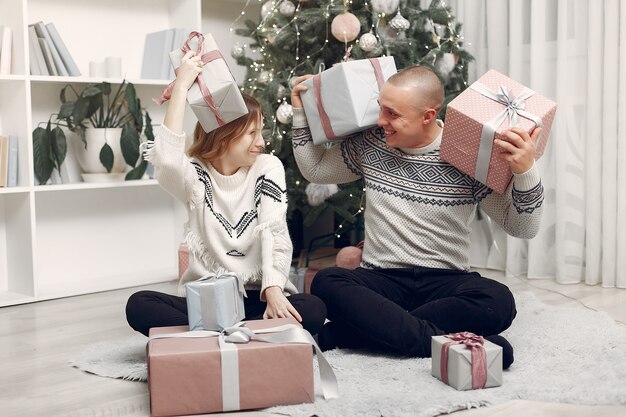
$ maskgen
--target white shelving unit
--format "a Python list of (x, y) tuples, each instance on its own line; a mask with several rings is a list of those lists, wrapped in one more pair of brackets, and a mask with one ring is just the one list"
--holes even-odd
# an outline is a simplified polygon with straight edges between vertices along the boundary
[[(35, 185), (32, 160), (32, 130), (59, 108), (58, 93), (66, 83), (78, 85), (103, 81), (88, 77), (90, 61), (101, 61), (108, 56), (121, 56), (124, 76), (135, 85), (142, 102), (156, 123), (163, 119), (165, 108), (152, 103), (167, 83), (161, 80), (142, 80), (140, 76), (145, 34), (171, 27), (203, 28), (202, 0), (3, 0), (0, 4), (0, 25), (10, 26), (13, 31), (12, 75), (0, 76), (0, 132), (19, 136), (18, 187), (0, 188), (0, 306), (4, 306), (170, 280), (177, 276), (176, 249), (182, 235), (183, 210), (180, 204), (160, 188), (154, 179), (113, 183), (79, 183), (55, 185)], [(84, 77), (30, 76), (29, 71), (28, 24), (41, 21), (54, 23)], [(185, 130), (191, 134), (194, 120), (190, 117)], [(123, 79), (110, 79), (111, 84), (119, 84)]]

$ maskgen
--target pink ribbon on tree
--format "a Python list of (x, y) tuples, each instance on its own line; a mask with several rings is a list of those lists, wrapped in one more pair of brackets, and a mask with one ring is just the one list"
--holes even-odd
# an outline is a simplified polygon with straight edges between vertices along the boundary
[(480, 389), (485, 387), (487, 380), (487, 368), (486, 353), (483, 347), (484, 342), (484, 338), (471, 332), (461, 332), (445, 335), (445, 337), (452, 340), (443, 344), (441, 354), (441, 360), (440, 365), (442, 381), (448, 385), (448, 351), (451, 346), (457, 344), (463, 344), (471, 351), (472, 389)]
[[(214, 50), (204, 54), (204, 34), (194, 31), (189, 34), (189, 35), (181, 49), (185, 53), (191, 50), (189, 43), (193, 38), (198, 38), (198, 42), (196, 50), (196, 55), (201, 57), (202, 64), (204, 65), (217, 59), (225, 59), (219, 50)], [(197, 76), (196, 81), (199, 87), (205, 102), (216, 118), (218, 125), (221, 126), (225, 124), (225, 122), (221, 116), (215, 104), (211, 93), (206, 85), (201, 73)], [(159, 105), (170, 99), (175, 82), (175, 79), (164, 89), (159, 99), (152, 99)]]
[[(316, 100), (316, 104), (321, 123), (326, 137), (329, 140), (339, 140), (345, 138), (336, 135), (333, 131), (329, 117), (325, 110), (321, 95), (321, 77), (319, 73), (313, 77), (314, 96)], [(379, 90), (379, 92), (384, 83), (384, 79), (380, 62), (375, 58), (368, 58), (374, 70), (374, 73)]]

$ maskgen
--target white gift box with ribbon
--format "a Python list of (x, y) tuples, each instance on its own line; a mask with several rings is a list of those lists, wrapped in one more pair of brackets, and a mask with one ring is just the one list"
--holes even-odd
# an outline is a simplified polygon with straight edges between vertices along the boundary
[(187, 305), (190, 330), (207, 330), (220, 331), (231, 326), (244, 319), (245, 313), (243, 299), (245, 292), (241, 279), (235, 274), (226, 274), (218, 276), (206, 276), (194, 281), (185, 283)]
[(536, 143), (535, 158), (539, 159), (545, 149), (556, 110), (556, 103), (517, 82), (494, 70), (490, 70), (448, 104), (440, 151), (441, 158), (500, 194), (505, 192), (512, 179), (512, 173), (507, 162), (497, 156), (500, 150), (493, 143), (505, 130), (516, 126), (530, 133), (538, 126), (542, 127), (542, 131)]
[[(210, 34), (203, 34), (192, 31), (182, 47), (170, 52), (170, 59), (174, 68), (179, 67), (186, 52), (192, 49), (201, 58), (204, 66), (202, 72), (190, 88), (187, 94), (187, 100), (191, 108), (205, 132), (209, 132), (248, 113), (248, 111), (238, 86), (216, 43)], [(160, 98), (154, 102), (161, 104), (170, 98), (174, 82), (172, 82), (163, 92)]]
[(394, 59), (392, 56), (378, 58), (355, 60), (338, 64), (302, 83), (309, 89), (301, 94), (303, 105), (314, 143), (319, 144), (342, 139), (346, 136), (372, 127), (377, 124), (380, 108), (378, 104), (379, 93), (383, 83), (391, 76), (397, 72)]

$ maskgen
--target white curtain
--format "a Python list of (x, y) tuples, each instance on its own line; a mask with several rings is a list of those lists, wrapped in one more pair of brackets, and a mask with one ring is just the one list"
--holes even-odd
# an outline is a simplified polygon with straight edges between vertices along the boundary
[[(462, 23), (465, 48), (477, 59), (470, 66), (470, 83), (489, 69), (495, 69), (557, 102), (557, 114), (546, 151), (538, 163), (545, 191), (545, 204), (541, 230), (536, 238), (526, 241), (504, 236), (500, 230), (495, 231), (490, 250), (483, 253), (476, 266), (501, 266), (510, 275), (527, 274), (528, 278), (548, 278), (564, 284), (582, 282), (610, 287), (626, 288), (626, 2), (613, 0), (447, 0), (458, 20)], [(478, 233), (474, 248), (487, 244), (491, 238), (482, 226), (483, 234)]]

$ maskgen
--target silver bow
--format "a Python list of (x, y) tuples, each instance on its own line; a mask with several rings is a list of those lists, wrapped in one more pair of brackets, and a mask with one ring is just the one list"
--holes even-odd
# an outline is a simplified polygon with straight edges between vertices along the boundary
[(494, 137), (499, 126), (508, 118), (509, 120), (509, 127), (517, 127), (519, 122), (518, 115), (534, 122), (537, 127), (543, 126), (541, 119), (525, 110), (526, 100), (536, 93), (526, 87), (517, 97), (505, 86), (500, 86), (499, 92), (494, 92), (479, 82), (475, 82), (469, 87), (484, 96), (506, 106), (503, 110), (483, 125), (478, 153), (474, 178), (482, 183), (486, 183), (493, 146)]

